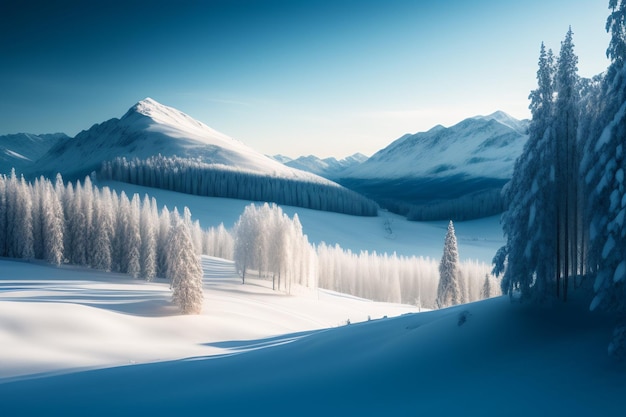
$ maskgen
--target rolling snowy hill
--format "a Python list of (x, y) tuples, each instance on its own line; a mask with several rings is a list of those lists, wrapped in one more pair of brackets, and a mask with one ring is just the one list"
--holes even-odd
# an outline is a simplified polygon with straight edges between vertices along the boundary
[(199, 316), (182, 316), (172, 309), (167, 282), (145, 282), (88, 269), (64, 268), (0, 260), (0, 394), (3, 416), (135, 416), (139, 409), (143, 415), (315, 416), (328, 415), (432, 415), (529, 416), (534, 415), (623, 416), (624, 365), (606, 356), (606, 345), (612, 330), (610, 320), (598, 313), (589, 313), (584, 299), (537, 309), (529, 303), (512, 303), (505, 297), (419, 314), (407, 306), (370, 302), (326, 291), (306, 291), (290, 296), (271, 291), (268, 281), (258, 280), (242, 286), (231, 263), (213, 258), (203, 258), (205, 307)]
[(203, 163), (218, 164), (263, 175), (321, 183), (329, 182), (312, 174), (290, 168), (252, 149), (243, 143), (227, 136), (198, 121), (178, 110), (161, 104), (150, 98), (146, 98), (130, 108), (123, 117), (111, 119), (79, 133), (76, 137), (63, 140), (49, 150), (30, 171), (31, 175), (43, 173), (50, 175), (60, 171), (65, 177), (79, 177), (100, 169), (102, 162), (112, 160), (118, 157), (145, 159), (157, 155), (199, 159)]
[(47, 152), (52, 147), (59, 142), (70, 138), (62, 133), (37, 135), (25, 133), (0, 136), (0, 172), (7, 173), (13, 168), (19, 171), (26, 167), (30, 166)]
[[(477, 199), (498, 199), (500, 188), (511, 178), (515, 160), (521, 153), (527, 138), (528, 120), (519, 121), (503, 112), (496, 112), (487, 116), (478, 116), (467, 119), (451, 127), (436, 126), (426, 132), (403, 136), (375, 154), (366, 161), (343, 172), (342, 178), (338, 180), (341, 184), (358, 191), (396, 210), (404, 205), (404, 214), (409, 210), (408, 206), (443, 201), (455, 200), (457, 206), (476, 204)], [(462, 218), (459, 214), (450, 214), (446, 207), (440, 206), (438, 210), (441, 217)], [(494, 204), (495, 211), (472, 209), (479, 214), (490, 215), (497, 213), (498, 204)]]

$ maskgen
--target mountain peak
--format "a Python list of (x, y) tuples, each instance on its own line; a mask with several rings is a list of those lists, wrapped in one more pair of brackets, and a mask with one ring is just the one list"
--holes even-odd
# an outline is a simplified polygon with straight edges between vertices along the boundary
[(485, 116), (477, 116), (472, 119), (479, 120), (484, 120), (488, 121), (492, 120), (509, 127), (523, 134), (527, 133), (526, 132), (526, 126), (527, 124), (525, 120), (519, 120), (510, 115), (503, 111), (499, 110)]
[(133, 105), (122, 119), (133, 118), (133, 116), (138, 115), (148, 117), (158, 124), (168, 125), (173, 126), (190, 127), (194, 129), (209, 127), (194, 119), (188, 115), (172, 107), (169, 107), (162, 104), (151, 98), (147, 97)]
[(164, 107), (168, 107), (159, 103), (155, 100), (149, 97), (144, 98), (146, 99), (141, 100), (134, 105), (131, 109), (136, 112), (146, 115), (150, 115), (152, 113), (157, 112)]

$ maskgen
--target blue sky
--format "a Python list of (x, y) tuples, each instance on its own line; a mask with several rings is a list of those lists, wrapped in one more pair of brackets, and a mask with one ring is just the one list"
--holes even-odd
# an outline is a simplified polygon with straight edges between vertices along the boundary
[(37, 133), (64, 132), (71, 135), (110, 118), (122, 116), (132, 105), (146, 96), (179, 109), (214, 128), (267, 154), (335, 156), (342, 157), (358, 151), (370, 155), (404, 134), (427, 130), (438, 123), (448, 126), (470, 116), (503, 110), (518, 118), (529, 117), (527, 96), (534, 86), (540, 42), (557, 52), (570, 24), (573, 28), (580, 75), (591, 76), (604, 70), (608, 64), (605, 53), (609, 38), (604, 28), (609, 0), (529, 0), (513, 2), (493, 0), (385, 1), (357, 0), (313, 1), (262, 0), (180, 1), (26, 1), (0, 3), (0, 134), (22, 132)]

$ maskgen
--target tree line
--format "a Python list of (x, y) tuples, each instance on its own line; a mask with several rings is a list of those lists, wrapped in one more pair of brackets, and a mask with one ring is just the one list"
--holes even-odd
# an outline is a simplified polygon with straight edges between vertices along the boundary
[(0, 174), (0, 256), (25, 259), (40, 259), (56, 265), (67, 263), (108, 271), (124, 273), (150, 281), (157, 277), (167, 278), (171, 283), (173, 301), (178, 305), (183, 313), (198, 313), (202, 305), (202, 271), (199, 255), (204, 251), (222, 253), (233, 247), (232, 239), (223, 227), (206, 231), (201, 230), (199, 222), (192, 222), (189, 210), (185, 208), (182, 217), (176, 208), (171, 212), (165, 207), (159, 213), (156, 200), (146, 197), (141, 201), (138, 193), (130, 198), (123, 192), (118, 194), (107, 187), (100, 189), (92, 184), (89, 176), (82, 182), (64, 184), (61, 176), (57, 175), (55, 184), (42, 176), (30, 184), (13, 172), (8, 176)]
[(159, 155), (144, 160), (119, 158), (103, 163), (100, 174), (105, 179), (120, 181), (144, 186), (163, 189), (201, 196), (219, 197), (272, 202), (280, 204), (360, 216), (378, 216), (378, 204), (342, 186), (323, 180), (317, 182), (266, 175), (218, 164), (210, 164), (194, 159), (175, 157), (166, 157)]
[(457, 291), (453, 297), (445, 299), (440, 295), (439, 284), (443, 276), (436, 260), (420, 257), (408, 257), (364, 251), (356, 254), (337, 245), (332, 246), (324, 243), (316, 246), (312, 245), (303, 233), (297, 214), (291, 220), (278, 206), (265, 203), (259, 206), (252, 204), (246, 207), (233, 229), (235, 247), (233, 255), (237, 268), (243, 279), (252, 271), (259, 276), (272, 278), (274, 288), (289, 292), (293, 283), (313, 288), (318, 287), (377, 301), (411, 304), (431, 309), (470, 302), (500, 294), (490, 273), (490, 265), (474, 261), (459, 261), (457, 256), (453, 263), (455, 269), (451, 276)]
[(456, 278), (460, 289), (455, 299), (449, 302), (438, 301), (439, 272), (436, 261), (429, 258), (405, 257), (365, 251), (357, 254), (336, 245), (311, 245), (296, 214), (290, 219), (277, 204), (251, 204), (246, 207), (231, 231), (222, 225), (204, 231), (185, 206), (182, 214), (175, 208), (170, 212), (166, 206), (159, 211), (156, 200), (147, 196), (141, 199), (137, 193), (130, 198), (123, 192), (119, 194), (107, 187), (100, 188), (93, 185), (91, 178), (65, 184), (58, 174), (55, 183), (41, 177), (30, 183), (13, 172), (8, 176), (0, 174), (0, 256), (27, 259), (40, 259), (56, 265), (73, 264), (101, 270), (128, 274), (132, 277), (149, 281), (159, 277), (169, 280), (173, 292), (172, 299), (184, 314), (200, 312), (203, 300), (200, 254), (234, 260), (244, 282), (249, 273), (272, 279), (273, 289), (290, 293), (293, 285), (328, 289), (378, 301), (413, 304), (432, 309), (498, 295), (494, 287), (485, 293), (482, 289), (483, 280), (493, 281), (486, 264), (469, 261), (459, 263)]
[(528, 141), (515, 166), (513, 178), (505, 188), (508, 209), (501, 219), (508, 243), (494, 256), (494, 272), (503, 275), (502, 290), (509, 294), (520, 293), (522, 298), (542, 302), (552, 299), (566, 300), (574, 288), (588, 288), (593, 298), (590, 305), (591, 310), (600, 308), (614, 313), (618, 324), (609, 351), (622, 355), (626, 352), (626, 230), (624, 223), (626, 215), (626, 191), (624, 181), (626, 162), (624, 155), (626, 132), (626, 0), (610, 0), (606, 28), (611, 36), (607, 54), (611, 62), (606, 71), (590, 79), (581, 78), (577, 72), (578, 58), (574, 52), (573, 31), (569, 28), (557, 57), (542, 43), (540, 48), (537, 76), (538, 86), (529, 95), (532, 116)]

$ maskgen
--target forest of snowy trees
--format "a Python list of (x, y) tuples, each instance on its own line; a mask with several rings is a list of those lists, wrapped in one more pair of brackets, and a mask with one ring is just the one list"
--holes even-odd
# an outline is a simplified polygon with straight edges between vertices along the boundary
[(364, 251), (358, 254), (337, 245), (330, 246), (323, 243), (315, 247), (309, 243), (296, 214), (292, 220), (276, 205), (248, 205), (235, 225), (233, 234), (235, 243), (234, 258), (238, 269), (244, 280), (249, 270), (253, 270), (257, 276), (273, 278), (274, 288), (289, 292), (293, 283), (313, 288), (318, 287), (377, 301), (412, 304), (431, 309), (479, 300), (500, 294), (496, 285), (490, 285), (485, 293), (485, 281), (491, 283), (495, 278), (491, 277), (489, 264), (472, 261), (453, 260), (456, 270), (449, 276), (458, 290), (453, 299), (438, 302), (437, 290), (440, 278), (440, 270), (435, 260), (421, 257), (407, 257)]
[(130, 200), (123, 191), (120, 195), (106, 188), (93, 187), (90, 177), (86, 177), (84, 183), (64, 184), (59, 175), (54, 183), (42, 177), (31, 183), (16, 177), (14, 170), (10, 176), (0, 175), (0, 256), (27, 259), (41, 259), (56, 265), (67, 263), (91, 267), (99, 270), (126, 273), (133, 277), (151, 280), (158, 276), (170, 280), (173, 293), (173, 300), (184, 313), (198, 313), (202, 303), (202, 273), (199, 255), (204, 249), (207, 253), (222, 250), (232, 250), (232, 238), (222, 227), (203, 233), (197, 221), (192, 223), (190, 211), (186, 207), (182, 217), (176, 209), (171, 213), (165, 208), (159, 213), (155, 199), (145, 197), (142, 202), (136, 193)]
[[(107, 187), (97, 188), (88, 176), (81, 182), (65, 184), (59, 174), (54, 183), (42, 177), (30, 184), (13, 173), (9, 176), (0, 175), (0, 256), (27, 259), (41, 259), (56, 265), (66, 263), (127, 274), (132, 277), (150, 281), (158, 277), (167, 278), (173, 292), (172, 299), (184, 314), (199, 313), (202, 303), (202, 272), (199, 255), (203, 254), (234, 260), (244, 282), (249, 271), (258, 277), (271, 278), (275, 290), (290, 293), (293, 285), (333, 290), (373, 300), (413, 304), (430, 309), (445, 305), (437, 302), (437, 288), (440, 274), (436, 261), (431, 259), (364, 252), (356, 254), (337, 246), (310, 244), (296, 215), (291, 219), (275, 204), (251, 204), (247, 206), (231, 232), (223, 226), (203, 230), (185, 206), (182, 215), (175, 209), (171, 212), (165, 207), (159, 212), (156, 200), (136, 194), (130, 198), (123, 192), (118, 194)], [(460, 289), (457, 297), (446, 305), (473, 301), (500, 294), (494, 290), (484, 291), (484, 280), (491, 281), (488, 264), (466, 261), (458, 263), (455, 279)]]
[(609, 352), (622, 355), (626, 353), (626, 230), (624, 222), (626, 215), (626, 196), (624, 147), (626, 143), (626, 0), (610, 0), (606, 28), (611, 37), (607, 53), (611, 63), (605, 72), (591, 79), (584, 79), (578, 76), (572, 29), (568, 30), (557, 57), (541, 44), (537, 75), (538, 87), (530, 93), (532, 118), (528, 140), (523, 153), (516, 163), (513, 178), (504, 191), (509, 207), (502, 220), (507, 243), (494, 257), (494, 273), (503, 274), (502, 289), (506, 294), (520, 293), (523, 298), (542, 302), (552, 298), (566, 300), (575, 287), (593, 291), (591, 310), (600, 308), (615, 313), (617, 324)]
[(378, 204), (344, 187), (326, 181), (314, 182), (277, 177), (271, 177), (252, 172), (248, 172), (224, 165), (209, 164), (193, 159), (174, 157), (166, 157), (159, 155), (144, 160), (120, 158), (104, 163), (100, 173), (105, 179), (115, 180), (149, 187), (160, 188), (195, 195), (272, 202), (280, 204), (360, 216), (376, 216), (378, 212)]

